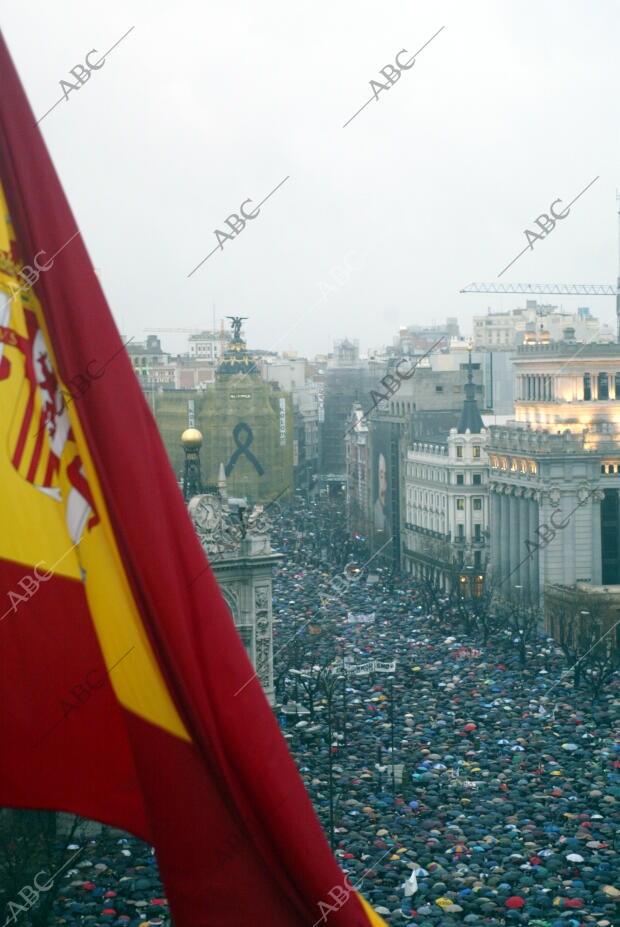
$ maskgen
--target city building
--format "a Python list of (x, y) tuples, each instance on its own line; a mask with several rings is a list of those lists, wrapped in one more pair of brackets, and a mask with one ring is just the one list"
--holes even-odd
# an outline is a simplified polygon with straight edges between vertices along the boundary
[(159, 337), (155, 335), (148, 335), (145, 342), (131, 341), (127, 343), (126, 350), (140, 384), (145, 391), (166, 387), (175, 388), (175, 368), (170, 355), (163, 351)]
[(208, 388), (215, 382), (216, 362), (209, 360), (184, 356), (179, 356), (172, 362), (174, 369), (174, 388), (178, 390), (204, 390)]
[(593, 652), (597, 659), (613, 650), (620, 653), (620, 585), (603, 586), (578, 583), (573, 587), (548, 584), (545, 588), (545, 614), (547, 631), (559, 642), (567, 644), (576, 653)]
[(398, 335), (394, 340), (394, 346), (398, 354), (406, 356), (417, 354), (423, 354), (431, 349), (440, 338), (448, 341), (452, 338), (458, 339), (460, 335), (457, 317), (447, 317), (445, 325), (433, 325), (429, 326), (413, 325), (400, 328)]
[(188, 343), (189, 358), (217, 362), (222, 358), (229, 345), (230, 339), (230, 332), (222, 328), (221, 330), (208, 330), (190, 335)]
[[(392, 358), (384, 362), (368, 395), (360, 400), (348, 422), (345, 443), (346, 472), (350, 531), (367, 537), (373, 553), (382, 555), (394, 568), (403, 568), (404, 560), (401, 541), (406, 520), (404, 500), (405, 462), (408, 446), (413, 442), (444, 444), (451, 429), (458, 427), (462, 415), (464, 387), (472, 376), (471, 388), (483, 405), (483, 394), (480, 369), (462, 354), (452, 369), (433, 369), (444, 357), (438, 353), (422, 358)], [(392, 384), (391, 396), (382, 380)], [(399, 372), (405, 377), (400, 381)]]
[(476, 350), (481, 348), (510, 351), (525, 343), (543, 343), (566, 341), (589, 342), (594, 340), (601, 341), (615, 341), (615, 335), (609, 326), (602, 326), (597, 318), (591, 315), (590, 309), (586, 307), (578, 308), (575, 313), (547, 304), (540, 304), (535, 300), (526, 300), (526, 307), (505, 311), (495, 311), (488, 310), (487, 315), (474, 315), (473, 336), (473, 346)]
[(402, 534), (403, 539), (402, 558), (404, 569), (418, 578), (426, 580), (446, 592), (455, 591), (464, 596), (478, 596), (482, 594), (488, 554), (488, 462), (486, 447), (488, 433), (484, 426), (476, 400), (473, 371), (470, 365), (459, 422), (442, 441), (415, 441), (407, 448), (404, 482), (405, 516)]
[(196, 408), (196, 425), (205, 435), (202, 457), (203, 470), (209, 483), (216, 483), (223, 465), (231, 495), (266, 504), (282, 494), (291, 494), (294, 490), (293, 467), (293, 412), (291, 395), (261, 378), (255, 356), (247, 350), (240, 334), (240, 317), (233, 319), (233, 338), (217, 369), (215, 384), (205, 392)]
[(365, 537), (369, 534), (370, 516), (370, 479), (368, 425), (360, 405), (355, 403), (348, 423), (345, 441), (346, 476), (346, 500), (349, 535), (352, 537), (356, 535)]
[(579, 583), (592, 588), (620, 584), (620, 371), (620, 346), (616, 344), (576, 344), (570, 342), (520, 347), (515, 355), (516, 395), (514, 420), (500, 427), (491, 427), (489, 441), (492, 573), (494, 586), (506, 597), (517, 594), (533, 604), (543, 606), (546, 586), (576, 587)]
[[(175, 389), (146, 393), (177, 478), (181, 478), (184, 466), (184, 455), (178, 436), (187, 426), (198, 428), (205, 437), (200, 451), (202, 471), (208, 484), (217, 484), (221, 466), (225, 469), (229, 490), (233, 495), (246, 498), (252, 503), (267, 503), (281, 494), (291, 494), (294, 489), (293, 466), (293, 412), (291, 395), (261, 379), (255, 355), (248, 351), (239, 333), (240, 325), (235, 325), (235, 335), (216, 369), (214, 381), (205, 390)], [(191, 361), (198, 364), (207, 362)]]
[(337, 492), (346, 482), (345, 435), (353, 403), (358, 402), (368, 408), (371, 403), (370, 395), (373, 388), (380, 389), (380, 380), (385, 372), (385, 362), (360, 359), (357, 343), (345, 340), (336, 344), (334, 356), (329, 359), (324, 374), (323, 387), (319, 394), (319, 411), (320, 467), (320, 479), (323, 486), (332, 486)]
[[(188, 510), (197, 534), (248, 655), (270, 703), (274, 702), (272, 599), (272, 576), (274, 567), (282, 557), (270, 547), (270, 522), (262, 506), (251, 508), (245, 499), (232, 499), (227, 496), (226, 478), (222, 476), (217, 487), (211, 487), (209, 492), (200, 492), (188, 499)], [(196, 454), (202, 444), (202, 435), (197, 429), (186, 429), (181, 438), (185, 451), (194, 456), (193, 464), (185, 468), (187, 474), (191, 472), (191, 482), (195, 485), (201, 483), (200, 464)]]
[(295, 488), (307, 494), (313, 491), (317, 487), (319, 467), (319, 383), (315, 370), (304, 357), (289, 356), (264, 358), (261, 364), (261, 375), (266, 381), (291, 394), (293, 403), (293, 460)]
[(514, 407), (514, 368), (511, 352), (494, 349), (486, 349), (472, 350), (472, 341), (463, 339), (450, 339), (449, 350), (432, 354), (432, 366), (435, 371), (450, 371), (462, 369), (467, 360), (467, 352), (471, 351), (472, 366), (474, 370), (480, 370), (482, 389), (477, 393), (481, 403), (484, 396), (484, 406), (480, 405), (482, 413), (492, 412), (496, 415), (512, 415)]

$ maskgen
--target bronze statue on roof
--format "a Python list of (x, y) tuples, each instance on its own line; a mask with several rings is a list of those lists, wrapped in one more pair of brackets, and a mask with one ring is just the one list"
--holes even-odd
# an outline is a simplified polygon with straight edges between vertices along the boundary
[(228, 316), (226, 318), (231, 319), (231, 326), (233, 333), (233, 341), (241, 341), (241, 336), (240, 334), (242, 321), (247, 320), (248, 317)]

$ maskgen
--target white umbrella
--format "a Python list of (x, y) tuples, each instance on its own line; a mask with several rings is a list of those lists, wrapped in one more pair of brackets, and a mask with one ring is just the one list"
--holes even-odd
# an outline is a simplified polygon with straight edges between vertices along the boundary
[(404, 889), (404, 893), (405, 897), (410, 897), (418, 891), (418, 885), (417, 881), (416, 872), (412, 870), (410, 877), (405, 881), (401, 887)]

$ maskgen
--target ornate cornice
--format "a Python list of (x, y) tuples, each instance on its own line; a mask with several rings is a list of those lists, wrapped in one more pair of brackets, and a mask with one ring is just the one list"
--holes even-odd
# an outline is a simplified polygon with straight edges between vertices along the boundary
[[(188, 505), (188, 510), (203, 549), (211, 560), (230, 554), (242, 554), (241, 545), (245, 538), (260, 537), (266, 541), (271, 528), (271, 521), (262, 506), (255, 507), (247, 517), (243, 510), (239, 513), (233, 512), (218, 494), (202, 494), (192, 498)], [(271, 506), (277, 506), (276, 502)]]

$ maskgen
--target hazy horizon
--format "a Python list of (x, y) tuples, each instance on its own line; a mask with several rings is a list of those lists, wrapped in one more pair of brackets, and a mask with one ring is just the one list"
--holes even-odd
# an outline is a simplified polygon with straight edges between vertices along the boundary
[[(400, 326), (444, 323), (446, 316), (458, 316), (462, 334), (470, 334), (472, 315), (525, 305), (526, 295), (461, 295), (459, 290), (473, 281), (497, 282), (500, 271), (528, 244), (523, 233), (559, 198), (558, 212), (598, 177), (555, 228), (502, 275), (501, 282), (615, 284), (618, 273), (618, 132), (608, 98), (618, 83), (617, 39), (618, 6), (604, 0), (593, 8), (584, 2), (474, 3), (394, 3), (384, 10), (371, 3), (291, 7), (271, 0), (259, 10), (245, 0), (232, 5), (164, 4), (133, 0), (93, 7), (63, 0), (51, 7), (39, 1), (5, 10), (4, 33), (37, 120), (62, 96), (60, 81), (94, 48), (101, 54), (132, 29), (86, 83), (44, 117), (40, 126), (121, 332), (142, 341), (149, 327), (209, 328), (228, 314), (245, 314), (248, 345), (313, 355), (331, 351), (336, 338), (358, 339), (361, 354), (391, 343)], [(242, 232), (188, 276), (217, 244), (214, 230), (230, 231), (223, 222), (247, 200), (249, 212), (287, 177)], [(403, 48), (402, 64), (433, 36), (413, 65), (343, 128), (344, 124), (373, 94), (370, 84)], [(539, 300), (572, 309), (582, 304), (615, 329), (614, 297), (539, 296)], [(187, 335), (161, 335), (166, 351), (183, 351)], [(353, 269), (342, 284), (337, 268), (348, 262)]]

